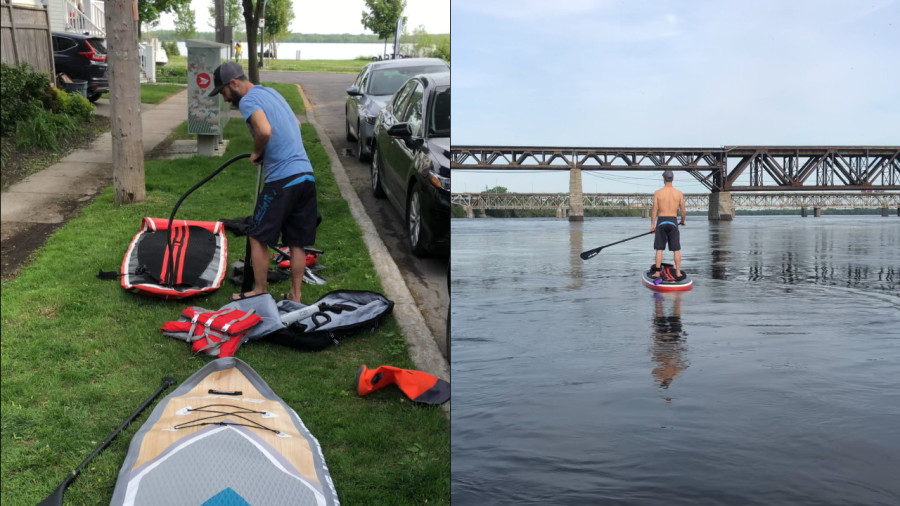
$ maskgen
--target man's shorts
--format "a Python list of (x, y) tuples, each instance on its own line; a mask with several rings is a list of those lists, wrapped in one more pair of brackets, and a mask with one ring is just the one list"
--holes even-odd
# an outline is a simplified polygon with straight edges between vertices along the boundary
[(266, 182), (259, 196), (250, 228), (249, 235), (268, 246), (277, 246), (280, 236), (284, 245), (305, 247), (314, 245), (315, 241), (317, 221), (317, 206), (315, 181), (311, 172), (271, 182)]
[(657, 221), (654, 243), (654, 250), (664, 250), (667, 244), (669, 251), (678, 251), (681, 249), (680, 244), (680, 233), (677, 224), (677, 218), (673, 216), (664, 217), (660, 216)]

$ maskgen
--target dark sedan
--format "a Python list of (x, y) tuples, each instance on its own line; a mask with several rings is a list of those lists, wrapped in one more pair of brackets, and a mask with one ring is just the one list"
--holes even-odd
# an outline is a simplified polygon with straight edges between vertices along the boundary
[(445, 61), (435, 58), (404, 58), (369, 63), (359, 73), (354, 84), (347, 89), (348, 96), (345, 107), (345, 118), (346, 140), (351, 141), (357, 140), (357, 155), (360, 161), (369, 160), (371, 153), (371, 140), (375, 122), (379, 112), (384, 105), (397, 90), (411, 77), (418, 74), (449, 71), (449, 66)]
[(108, 68), (105, 40), (96, 36), (62, 32), (53, 32), (52, 37), (55, 69), (57, 74), (65, 73), (73, 80), (82, 80), (87, 81), (87, 98), (94, 103), (102, 94), (109, 91)]
[(408, 80), (394, 95), (381, 111), (375, 124), (371, 170), (373, 194), (377, 197), (386, 197), (405, 218), (408, 239), (412, 252), (419, 257), (427, 253), (448, 254), (450, 242), (450, 173), (449, 163), (450, 137), (450, 72), (418, 75)]

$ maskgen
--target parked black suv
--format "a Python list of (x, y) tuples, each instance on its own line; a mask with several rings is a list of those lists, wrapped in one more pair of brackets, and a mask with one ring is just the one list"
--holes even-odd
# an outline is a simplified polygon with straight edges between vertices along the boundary
[(96, 36), (62, 32), (53, 32), (52, 35), (55, 67), (57, 75), (65, 73), (73, 80), (82, 80), (87, 81), (87, 98), (94, 103), (104, 93), (109, 92), (108, 69), (105, 40)]

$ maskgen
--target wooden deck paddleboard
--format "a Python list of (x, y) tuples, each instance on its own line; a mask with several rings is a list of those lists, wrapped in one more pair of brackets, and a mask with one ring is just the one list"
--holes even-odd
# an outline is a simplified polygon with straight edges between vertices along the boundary
[(239, 359), (228, 357), (209, 362), (160, 402), (132, 440), (124, 463), (119, 474), (111, 504), (116, 505), (302, 505), (338, 505), (339, 501), (318, 442), (309, 432), (295, 411), (280, 399), (251, 367)]

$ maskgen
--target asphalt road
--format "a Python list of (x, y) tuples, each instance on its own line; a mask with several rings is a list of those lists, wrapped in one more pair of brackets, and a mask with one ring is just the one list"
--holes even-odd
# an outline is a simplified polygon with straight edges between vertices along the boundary
[(392, 207), (388, 201), (375, 199), (372, 194), (369, 164), (357, 161), (355, 142), (346, 141), (344, 108), (347, 95), (346, 90), (355, 80), (356, 74), (276, 71), (261, 71), (260, 80), (295, 83), (300, 85), (311, 105), (307, 115), (312, 115), (319, 126), (323, 128), (334, 149), (339, 155), (352, 185), (401, 273), (442, 353), (447, 357), (446, 332), (446, 321), (449, 305), (448, 280), (449, 258), (445, 257), (418, 258), (411, 253), (406, 237), (404, 217)]

